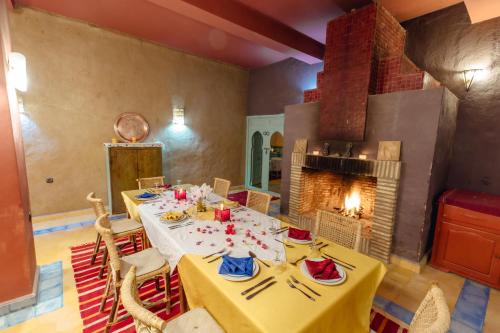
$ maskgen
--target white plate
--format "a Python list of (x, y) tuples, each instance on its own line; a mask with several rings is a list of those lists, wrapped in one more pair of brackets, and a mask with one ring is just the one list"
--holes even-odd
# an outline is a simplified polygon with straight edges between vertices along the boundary
[(137, 200), (142, 201), (147, 201), (156, 199), (160, 196), (158, 195), (154, 195), (154, 196), (146, 198), (138, 198), (137, 196), (133, 197)]
[[(256, 276), (258, 273), (260, 269), (259, 265), (255, 259), (254, 258), (253, 265), (253, 272), (252, 276), (245, 276), (226, 274), (219, 274), (220, 276), (229, 281), (244, 281), (249, 280)], [(217, 270), (217, 272), (219, 272), (222, 262), (218, 265)]]
[[(319, 284), (328, 285), (337, 285), (341, 284), (346, 281), (347, 275), (347, 274), (344, 269), (340, 265), (336, 265), (337, 271), (338, 271), (340, 276), (342, 276), (338, 279), (324, 280), (315, 279), (309, 272), (306, 265), (305, 260), (300, 264), (300, 269), (303, 275), (312, 281), (313, 281)], [(312, 258), (306, 260), (317, 261), (322, 261), (326, 259), (320, 258)]]
[(312, 243), (312, 239), (310, 240), (300, 240), (289, 237), (287, 236), (289, 235), (283, 235), (284, 239), (285, 239), (293, 243), (300, 244), (308, 244)]

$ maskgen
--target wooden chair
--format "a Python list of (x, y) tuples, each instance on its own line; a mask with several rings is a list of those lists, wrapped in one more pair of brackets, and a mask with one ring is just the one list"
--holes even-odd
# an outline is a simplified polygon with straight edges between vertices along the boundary
[[(105, 226), (111, 229), (114, 238), (128, 237), (133, 241), (134, 249), (137, 253), (137, 244), (136, 240), (138, 235), (142, 238), (143, 243), (142, 244), (144, 248), (145, 232), (142, 224), (133, 219), (119, 219), (121, 220), (116, 220)], [(97, 218), (107, 213), (102, 199), (96, 198), (94, 192), (92, 192), (87, 195), (86, 199), (90, 202), (94, 210), (96, 217)], [(96, 242), (90, 262), (92, 266), (95, 262), (96, 258), (100, 251), (100, 246), (102, 238), (98, 232)], [(107, 262), (107, 250), (104, 248), (103, 253), (102, 261), (98, 277), (102, 279), (103, 272)]]
[(136, 267), (132, 266), (125, 277), (121, 290), (123, 306), (134, 319), (135, 328), (138, 333), (193, 333), (197, 332), (204, 333), (224, 333), (224, 330), (220, 327), (212, 316), (204, 308), (197, 308), (187, 312), (167, 322), (160, 318), (150, 311), (143, 307), (137, 292)]
[(168, 263), (155, 248), (149, 248), (139, 252), (129, 255), (120, 257), (114, 241), (113, 234), (109, 227), (108, 214), (104, 214), (97, 219), (95, 225), (96, 229), (104, 240), (110, 257), (108, 278), (99, 309), (101, 313), (104, 309), (107, 298), (112, 292), (113, 296), (113, 301), (107, 323), (104, 332), (107, 332), (112, 324), (116, 321), (118, 307), (120, 302), (120, 289), (126, 274), (132, 266), (136, 266), (136, 283), (141, 284), (152, 279), (156, 279), (156, 289), (160, 292), (160, 276), (165, 280), (165, 294), (163, 299), (150, 304), (149, 302), (148, 306), (155, 306), (165, 301), (167, 314), (170, 312), (171, 302), (170, 275), (170, 268)]
[(218, 195), (222, 197), (227, 198), (228, 197), (229, 189), (232, 183), (228, 180), (223, 179), (219, 178), (214, 178), (214, 183), (213, 192)]
[(315, 228), (316, 234), (345, 247), (352, 249), (359, 252), (361, 241), (361, 230), (362, 226), (361, 221), (352, 220), (350, 221), (335, 213), (322, 210), (318, 210), (316, 217)]
[(443, 333), (448, 332), (450, 325), (450, 313), (443, 292), (436, 284), (432, 284), (425, 297), (416, 312), (410, 324), (409, 329), (409, 333)]
[(248, 192), (246, 205), (247, 207), (255, 210), (267, 215), (268, 213), (271, 200), (272, 196), (271, 195), (266, 193), (253, 191), (249, 190)]
[(138, 188), (141, 189), (154, 188), (155, 184), (164, 185), (164, 176), (157, 176), (159, 177), (155, 177), (141, 178), (137, 179), (138, 184)]
[(138, 333), (192, 333), (196, 332), (203, 333), (223, 333), (223, 330), (206, 310), (202, 308), (196, 308), (183, 314), (168, 322), (163, 320), (150, 311), (143, 307), (137, 291), (136, 271), (136, 267), (132, 266), (124, 278), (121, 291), (123, 306), (134, 319), (135, 328)]

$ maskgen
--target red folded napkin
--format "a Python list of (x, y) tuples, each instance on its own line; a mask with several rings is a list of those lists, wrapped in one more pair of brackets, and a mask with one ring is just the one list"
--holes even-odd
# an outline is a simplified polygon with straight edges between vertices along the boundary
[(328, 280), (341, 278), (337, 270), (334, 262), (330, 259), (326, 259), (321, 261), (317, 261), (305, 260), (306, 265), (309, 272), (315, 279), (322, 280)]
[(292, 228), (293, 227), (289, 227), (288, 233), (288, 237), (291, 238), (299, 240), (311, 240), (311, 238), (310, 231)]

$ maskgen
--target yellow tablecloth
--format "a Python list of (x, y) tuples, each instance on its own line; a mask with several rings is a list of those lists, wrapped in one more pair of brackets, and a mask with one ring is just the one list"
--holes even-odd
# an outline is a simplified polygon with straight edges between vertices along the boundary
[[(281, 271), (274, 267), (268, 268), (260, 264), (261, 271), (254, 279), (244, 282), (233, 282), (227, 281), (217, 274), (218, 261), (209, 264), (198, 255), (184, 255), (177, 266), (185, 288), (188, 303), (191, 308), (205, 307), (227, 332), (267, 332), (271, 333), (312, 332), (368, 332), (370, 311), (376, 290), (386, 272), (385, 266), (379, 261), (338, 245), (330, 243), (323, 251), (356, 266), (353, 271), (346, 270), (348, 276), (346, 282), (338, 286), (322, 286), (306, 279), (297, 267), (287, 264), (286, 269)], [(251, 300), (247, 300), (239, 293), (269, 276), (275, 276), (278, 282)], [(314, 302), (308, 299), (298, 291), (291, 289), (285, 281), (291, 274), (321, 294)], [(140, 202), (132, 198), (141, 191), (129, 191), (122, 193), (131, 216), (138, 218), (137, 206)], [(288, 261), (309, 254), (310, 248), (306, 245), (296, 245), (293, 249), (286, 248)]]

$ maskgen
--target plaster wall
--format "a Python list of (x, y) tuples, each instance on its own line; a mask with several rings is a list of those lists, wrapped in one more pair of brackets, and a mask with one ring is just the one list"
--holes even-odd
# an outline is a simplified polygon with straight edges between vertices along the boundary
[(256, 69), (250, 71), (248, 98), (248, 115), (266, 115), (283, 113), (286, 105), (298, 104), (303, 102), (303, 94), (304, 90), (311, 89), (316, 87), (316, 76), (318, 72), (322, 70), (324, 64), (320, 63), (314, 65), (310, 65), (295, 59), (290, 58), (277, 63)]
[[(471, 25), (466, 6), (461, 3), (454, 6), (408, 21), (403, 24), (407, 31), (406, 53), (419, 67), (425, 70), (451, 90), (460, 99), (451, 166), (447, 184), (451, 188), (460, 188), (500, 195), (500, 174), (497, 167), (500, 163), (500, 152), (498, 145), (500, 138), (500, 17)], [(480, 76), (476, 77), (469, 92), (465, 91), (461, 71), (474, 68), (484, 69)]]
[[(215, 176), (230, 179), (235, 186), (243, 183), (244, 147), (248, 72), (235, 66), (220, 63), (169, 49), (158, 45), (75, 21), (26, 8), (22, 8), (11, 15), (13, 48), (27, 55), (28, 66), (29, 91), (23, 95), (24, 105), (22, 123), (33, 215), (38, 215), (87, 208), (85, 195), (92, 190), (100, 197), (105, 197), (106, 188), (103, 143), (109, 142), (114, 135), (113, 124), (118, 115), (124, 112), (138, 112), (148, 120), (152, 131), (146, 142), (159, 141), (164, 143), (163, 172), (169, 182), (174, 182), (178, 179), (191, 183), (212, 182)], [(185, 107), (186, 128), (178, 129), (170, 125), (174, 106)], [(45, 183), (45, 177), (54, 177), (54, 184)]]

